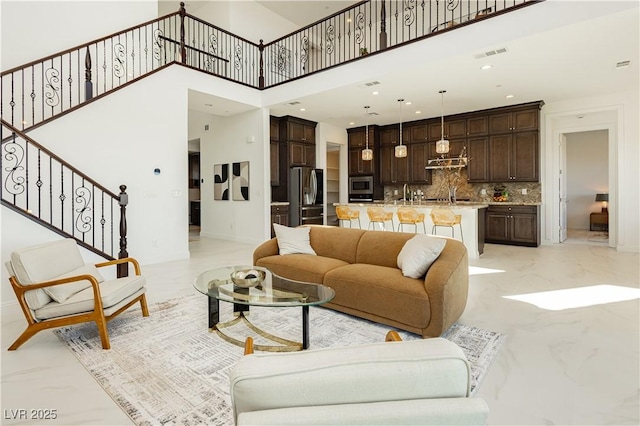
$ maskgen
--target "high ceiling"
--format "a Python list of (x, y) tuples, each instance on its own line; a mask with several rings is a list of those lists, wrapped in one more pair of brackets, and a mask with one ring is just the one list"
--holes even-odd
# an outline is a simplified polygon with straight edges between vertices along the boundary
[[(286, 91), (288, 84), (276, 89), (282, 92), (270, 106), (272, 116), (292, 115), (345, 128), (365, 124), (364, 105), (369, 105), (376, 116), (370, 118), (369, 124), (384, 124), (398, 122), (400, 116), (398, 98), (404, 98), (412, 104), (403, 107), (403, 121), (439, 116), (441, 112), (441, 96), (439, 90), (447, 90), (444, 100), (444, 113), (449, 114), (540, 100), (549, 103), (639, 89), (639, 7), (636, 1), (547, 1), (527, 8), (433, 37), (428, 40), (395, 50), (400, 53), (405, 49), (406, 63), (388, 64), (391, 52), (362, 59), (355, 64), (318, 74), (326, 76), (301, 79), (318, 88), (335, 73), (335, 89), (315, 91), (303, 89)], [(259, 1), (266, 7), (301, 26), (311, 23), (344, 8), (354, 2), (314, 1)], [(220, 115), (228, 115), (252, 108), (248, 106), (209, 97), (209, 102), (224, 110)], [(477, 54), (506, 47), (506, 53), (478, 59)], [(191, 108), (201, 111), (205, 96), (192, 96)], [(617, 67), (618, 62), (631, 61), (627, 67)], [(373, 81), (380, 83), (373, 88), (364, 84)], [(481, 70), (482, 65), (492, 65), (489, 70)], [(372, 96), (374, 88), (380, 93)]]

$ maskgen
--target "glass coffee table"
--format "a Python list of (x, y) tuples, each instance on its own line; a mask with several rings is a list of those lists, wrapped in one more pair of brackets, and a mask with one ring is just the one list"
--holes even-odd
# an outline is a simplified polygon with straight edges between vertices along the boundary
[[(302, 350), (309, 348), (309, 306), (323, 304), (335, 298), (335, 291), (329, 287), (319, 284), (296, 281), (284, 278), (272, 273), (264, 268), (252, 266), (231, 266), (208, 270), (197, 276), (194, 285), (198, 291), (208, 296), (208, 308), (209, 328), (225, 340), (239, 346), (244, 346), (244, 342), (225, 334), (223, 330), (241, 322), (257, 334), (280, 345), (254, 345), (254, 349), (279, 352)], [(302, 343), (275, 336), (260, 329), (246, 319), (250, 306), (277, 307), (302, 307)], [(261, 282), (236, 285), (231, 278), (232, 273), (252, 270), (259, 273), (265, 277)], [(235, 318), (229, 321), (221, 322), (219, 316), (220, 312), (219, 305), (220, 301), (232, 303)]]

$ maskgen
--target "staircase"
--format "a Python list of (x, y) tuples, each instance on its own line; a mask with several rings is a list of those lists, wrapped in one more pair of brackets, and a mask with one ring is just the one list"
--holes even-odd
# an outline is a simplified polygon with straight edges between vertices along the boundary
[(530, 0), (500, 2), (481, 0), (470, 2), (392, 2), (385, 0), (364, 1), (295, 32), (267, 44), (255, 44), (186, 13), (184, 2), (176, 12), (3, 72), (0, 76), (0, 113), (2, 120), (2, 174), (1, 199), (2, 205), (64, 236), (74, 238), (83, 246), (108, 259), (126, 256), (126, 186), (120, 185), (120, 193), (107, 189), (46, 148), (47, 140), (37, 142), (28, 136), (29, 132), (175, 64), (260, 90), (276, 86), (291, 81), (418, 40), (427, 39), (442, 33), (536, 3)]

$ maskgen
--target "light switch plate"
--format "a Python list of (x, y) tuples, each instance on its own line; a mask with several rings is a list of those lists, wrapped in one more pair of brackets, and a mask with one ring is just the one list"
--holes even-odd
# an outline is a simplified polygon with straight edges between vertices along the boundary
[(527, 189), (525, 188), (524, 187), (521, 191), (522, 195), (527, 195)]
[(487, 193), (486, 189), (481, 189), (481, 195), (486, 195)]

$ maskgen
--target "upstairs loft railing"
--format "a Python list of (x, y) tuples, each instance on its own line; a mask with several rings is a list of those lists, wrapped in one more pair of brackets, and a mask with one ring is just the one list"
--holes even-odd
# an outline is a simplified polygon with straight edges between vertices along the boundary
[[(110, 259), (128, 257), (126, 235), (127, 231), (126, 216), (127, 195), (126, 186), (120, 185), (120, 194), (115, 194), (81, 172), (19, 130), (2, 120), (1, 136), (2, 140), (1, 164), (2, 182), (0, 193), (2, 204), (55, 232), (63, 236), (76, 239), (81, 245), (99, 255)], [(126, 276), (126, 265), (118, 270), (119, 276)]]
[(187, 13), (182, 2), (179, 11), (102, 38), (1, 73), (0, 90), (0, 114), (4, 120), (22, 131), (26, 131), (171, 65), (176, 63), (257, 89), (266, 89), (384, 51), (433, 36), (536, 3), (542, 0), (367, 0), (267, 44), (256, 44), (230, 33)]

